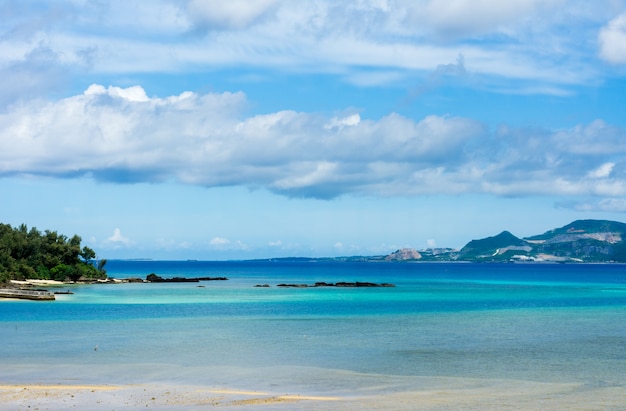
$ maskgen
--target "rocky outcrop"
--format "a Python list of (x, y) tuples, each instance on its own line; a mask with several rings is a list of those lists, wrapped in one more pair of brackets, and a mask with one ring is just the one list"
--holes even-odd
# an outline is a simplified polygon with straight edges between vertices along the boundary
[(419, 260), (423, 257), (417, 250), (408, 248), (402, 248), (384, 257), (384, 261), (406, 261)]
[(222, 281), (229, 279), (225, 277), (205, 277), (187, 278), (183, 277), (163, 278), (153, 273), (151, 273), (146, 277), (146, 281), (153, 283), (178, 283), (189, 282), (212, 281)]
[(317, 282), (311, 285), (305, 284), (294, 284), (282, 283), (277, 285), (278, 287), (301, 288), (329, 287), (394, 287), (394, 285), (389, 283), (383, 283), (361, 282), (341, 282), (333, 283), (321, 282)]

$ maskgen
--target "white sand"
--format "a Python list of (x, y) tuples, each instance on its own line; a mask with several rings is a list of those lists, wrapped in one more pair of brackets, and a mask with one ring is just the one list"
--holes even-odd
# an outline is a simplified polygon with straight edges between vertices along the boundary
[(18, 285), (31, 285), (36, 286), (57, 285), (65, 285), (66, 283), (60, 281), (52, 280), (27, 279), (23, 281), (17, 280), (11, 280), (11, 283)]
[(155, 384), (137, 385), (26, 385), (10, 384), (0, 385), (0, 401), (3, 410), (32, 409), (48, 410), (87, 409), (93, 410), (148, 409), (183, 410), (193, 409), (224, 408), (231, 410), (251, 409), (292, 410), (446, 410), (451, 409), (474, 410), (573, 410), (626, 409), (626, 393), (622, 387), (583, 388), (575, 384), (550, 384), (516, 381), (456, 379), (436, 378), (435, 389), (431, 382), (426, 390), (377, 392), (358, 392), (336, 396), (301, 395), (294, 393), (267, 392), (214, 387), (202, 387)]

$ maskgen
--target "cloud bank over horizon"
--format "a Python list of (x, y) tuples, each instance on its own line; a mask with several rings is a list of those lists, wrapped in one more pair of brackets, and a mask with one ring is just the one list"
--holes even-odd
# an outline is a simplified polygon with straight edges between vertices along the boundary
[(53, 102), (33, 101), (14, 106), (0, 115), (0, 175), (40, 175), (64, 178), (86, 177), (114, 183), (159, 182), (171, 181), (208, 187), (243, 186), (253, 189), (265, 189), (284, 196), (329, 199), (342, 195), (397, 196), (435, 194), (485, 193), (503, 196), (552, 195), (575, 195), (618, 197), (626, 195), (626, 130), (599, 120), (567, 129), (553, 130), (515, 128), (503, 126), (494, 129), (470, 118), (432, 115), (415, 120), (393, 113), (378, 119), (362, 119), (358, 113), (346, 113), (342, 116), (286, 111), (246, 116), (247, 99), (242, 92), (201, 94), (189, 92), (163, 98), (148, 97), (141, 86), (123, 88), (93, 84), (82, 94)]

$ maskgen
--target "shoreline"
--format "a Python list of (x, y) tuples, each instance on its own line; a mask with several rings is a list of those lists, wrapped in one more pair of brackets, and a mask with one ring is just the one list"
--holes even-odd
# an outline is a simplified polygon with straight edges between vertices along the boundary
[(572, 409), (585, 410), (608, 409), (623, 409), (626, 405), (626, 400), (623, 387), (588, 387), (575, 383), (547, 383), (505, 380), (484, 380), (437, 377), (418, 377), (421, 386), (404, 386), (374, 387), (349, 393), (296, 393), (276, 387), (272, 391), (211, 386), (153, 383), (119, 385), (93, 384), (67, 384), (35, 383), (21, 384), (0, 382), (0, 403), (12, 409), (33, 409), (64, 410), (70, 408), (100, 410), (149, 408), (153, 409), (182, 410), (209, 407), (233, 410), (254, 409), (323, 410), (331, 408), (337, 410), (367, 409), (372, 410), (401, 410), (408, 409), (430, 411), (446, 409), (489, 410), (509, 409), (522, 410), (551, 410)]
[(0, 402), (7, 406), (15, 406), (19, 409), (23, 408), (57, 410), (64, 410), (68, 408), (98, 409), (125, 409), (150, 408), (180, 410), (204, 406), (233, 409), (249, 408), (257, 405), (264, 406), (286, 405), (288, 409), (299, 403), (318, 404), (341, 401), (340, 397), (271, 393), (262, 391), (175, 385), (155, 384), (122, 385), (60, 384), (0, 384)]

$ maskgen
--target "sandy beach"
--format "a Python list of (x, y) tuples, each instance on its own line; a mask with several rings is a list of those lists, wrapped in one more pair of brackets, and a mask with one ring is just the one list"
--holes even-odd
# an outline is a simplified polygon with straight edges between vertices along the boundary
[(430, 381), (428, 389), (347, 394), (338, 396), (324, 396), (262, 391), (253, 391), (214, 387), (201, 387), (155, 384), (137, 385), (5, 384), (0, 386), (0, 400), (5, 410), (56, 410), (79, 409), (102, 410), (143, 409), (186, 410), (213, 408), (234, 410), (255, 409), (280, 410), (353, 410), (444, 410), (451, 409), (474, 410), (538, 410), (599, 410), (626, 410), (626, 394), (622, 387), (612, 387), (584, 388), (576, 384), (549, 384), (519, 381), (474, 380), (447, 378), (435, 378)]
[(40, 286), (57, 286), (66, 285), (66, 283), (60, 281), (52, 280), (27, 279), (25, 280), (10, 280), (11, 284), (19, 285)]

